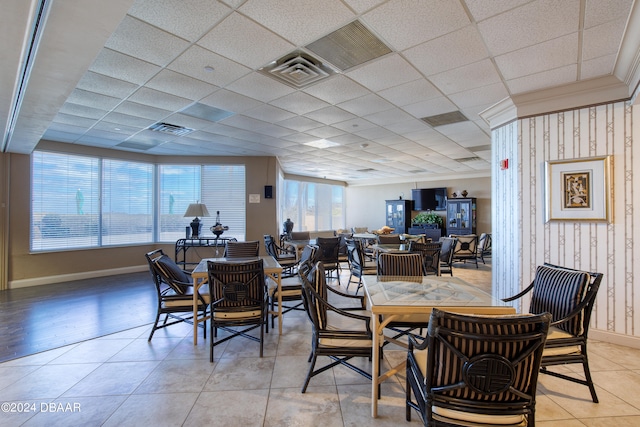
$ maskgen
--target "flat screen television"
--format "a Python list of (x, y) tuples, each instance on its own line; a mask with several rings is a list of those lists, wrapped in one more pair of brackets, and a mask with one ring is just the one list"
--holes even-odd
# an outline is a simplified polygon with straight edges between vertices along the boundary
[(441, 188), (413, 189), (412, 192), (412, 198), (414, 201), (414, 210), (419, 211), (433, 210), (436, 211), (445, 211), (447, 202), (447, 190), (445, 186)]

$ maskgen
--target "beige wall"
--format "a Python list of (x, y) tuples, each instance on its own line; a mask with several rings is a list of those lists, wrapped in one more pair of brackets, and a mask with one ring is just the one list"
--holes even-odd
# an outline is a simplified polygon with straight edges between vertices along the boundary
[[(352, 227), (367, 227), (371, 230), (375, 230), (385, 225), (385, 200), (395, 200), (401, 196), (405, 199), (412, 199), (412, 188), (428, 188), (447, 187), (449, 198), (453, 192), (459, 193), (464, 190), (468, 190), (468, 197), (477, 197), (477, 233), (491, 232), (491, 177), (481, 178), (434, 181), (423, 181), (398, 184), (358, 186), (349, 186), (346, 191), (347, 205), (347, 212), (346, 223), (348, 230)], [(412, 218), (419, 212), (413, 211)], [(439, 212), (444, 218), (446, 212)]]
[[(51, 283), (100, 275), (106, 275), (147, 269), (143, 254), (160, 246), (169, 254), (173, 254), (175, 248), (170, 244), (165, 245), (149, 244), (111, 248), (90, 249), (44, 253), (29, 253), (30, 219), (30, 155), (11, 154), (10, 159), (9, 205), (8, 274), (9, 287), (17, 287)], [(237, 163), (246, 165), (246, 189), (247, 193), (246, 216), (246, 240), (263, 240), (263, 234), (279, 235), (276, 213), (276, 193), (273, 199), (264, 199), (264, 185), (271, 185), (276, 189), (276, 173), (277, 163), (274, 157), (169, 157), (152, 156), (62, 144), (44, 142), (37, 148), (121, 158), (158, 163), (206, 164)], [(248, 194), (260, 194), (260, 203), (248, 203)], [(263, 243), (260, 250), (264, 251)]]

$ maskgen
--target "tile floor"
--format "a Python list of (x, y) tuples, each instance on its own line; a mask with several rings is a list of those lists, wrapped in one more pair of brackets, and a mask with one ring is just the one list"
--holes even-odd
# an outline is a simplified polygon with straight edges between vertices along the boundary
[[(191, 325), (178, 325), (156, 332), (152, 342), (147, 344), (149, 327), (142, 327), (18, 359), (0, 364), (0, 400), (3, 404), (0, 422), (1, 426), (202, 426), (376, 426), (421, 425), (415, 412), (411, 424), (404, 420), (404, 377), (398, 376), (383, 384), (378, 419), (370, 417), (370, 386), (366, 379), (343, 367), (337, 367), (312, 379), (306, 395), (299, 391), (306, 374), (310, 345), (308, 320), (300, 312), (290, 312), (285, 316), (282, 337), (271, 331), (267, 336), (263, 358), (258, 358), (258, 344), (238, 337), (215, 348), (215, 363), (209, 363), (208, 342), (200, 338), (197, 346), (192, 345)], [(640, 426), (640, 350), (598, 342), (591, 342), (590, 357), (600, 403), (592, 404), (587, 388), (545, 375), (540, 376), (537, 410), (537, 423), (539, 427), (562, 426)], [(490, 266), (456, 268), (453, 274), (480, 286), (489, 286)], [(385, 351), (386, 361), (400, 360), (405, 356), (401, 350)], [(361, 366), (371, 365), (365, 360), (360, 360)]]

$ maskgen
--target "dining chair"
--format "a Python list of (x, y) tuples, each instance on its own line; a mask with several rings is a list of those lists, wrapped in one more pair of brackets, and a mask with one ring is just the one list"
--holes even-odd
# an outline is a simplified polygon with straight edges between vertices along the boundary
[[(150, 342), (156, 330), (164, 328), (182, 322), (193, 324), (193, 282), (189, 273), (183, 270), (168, 256), (160, 248), (145, 254), (156, 290), (157, 304), (156, 317), (147, 341)], [(199, 316), (205, 317), (208, 309), (209, 297), (207, 286), (203, 286), (197, 291), (197, 295)], [(204, 338), (206, 338), (206, 319), (202, 325), (204, 329)], [(164, 315), (164, 321), (159, 325), (160, 317)]]
[[(602, 273), (582, 271), (546, 263), (537, 267), (534, 279), (528, 287), (516, 295), (502, 300), (506, 302), (514, 301), (530, 293), (530, 299), (529, 313), (551, 313), (552, 321), (542, 358), (541, 372), (579, 384), (585, 385), (589, 388), (593, 403), (598, 403), (598, 399), (590, 372), (587, 349), (587, 340), (591, 315), (595, 302), (597, 293), (603, 277)], [(572, 375), (567, 371), (560, 372), (547, 370), (552, 365), (583, 364), (584, 379)]]
[(402, 241), (399, 234), (379, 234), (377, 238), (379, 244), (400, 244), (403, 242)]
[[(260, 343), (260, 357), (263, 356), (264, 333), (267, 320), (268, 294), (265, 279), (263, 259), (236, 262), (220, 261), (207, 261), (208, 281), (211, 294), (210, 311), (211, 320), (210, 363), (214, 361), (214, 347), (235, 337), (242, 336)], [(222, 329), (230, 334), (217, 340), (217, 329)], [(258, 327), (260, 331), (259, 338), (248, 333)]]
[(490, 233), (481, 233), (478, 242), (478, 257), (485, 265), (486, 263), (484, 257), (491, 257), (492, 247), (492, 241)]
[(378, 255), (377, 268), (377, 274), (383, 276), (423, 276), (423, 257), (421, 253), (381, 253)]
[(544, 344), (547, 337), (551, 315), (547, 313), (535, 315), (480, 316), (450, 313), (434, 308), (430, 317), (426, 339), (420, 341), (410, 336), (406, 367), (406, 420), (410, 422), (412, 409), (418, 411), (425, 426), (456, 426), (477, 427), (490, 425), (511, 426), (535, 426), (537, 377), (541, 363)]
[(362, 286), (362, 276), (369, 274), (373, 275), (377, 274), (377, 266), (371, 262), (367, 262), (362, 245), (361, 241), (356, 239), (347, 239), (346, 242), (348, 259), (350, 274), (346, 289), (348, 290), (353, 278), (357, 278), (357, 287), (355, 293), (357, 295)]
[(439, 241), (440, 241), (441, 245), (440, 260), (440, 275), (447, 273), (453, 276), (453, 257), (454, 249), (457, 243), (457, 239), (450, 237), (441, 237)]
[(339, 258), (339, 253), (340, 237), (316, 237), (316, 243), (319, 249), (319, 259), (323, 264), (324, 270), (328, 277), (334, 277), (331, 273), (334, 273), (339, 285), (340, 283), (340, 274), (341, 268)]
[(423, 275), (435, 275), (440, 276), (440, 254), (442, 245), (440, 242), (426, 243), (422, 243), (414, 241), (409, 242), (409, 253), (414, 252), (422, 254), (423, 268)]
[[(282, 282), (280, 292), (283, 305), (282, 315), (292, 310), (304, 310), (302, 302), (302, 280), (300, 276), (308, 273), (317, 260), (318, 254), (318, 248), (314, 245), (306, 245), (303, 249), (300, 256), (298, 266), (298, 274), (294, 277), (288, 278)], [(276, 310), (275, 307), (278, 301), (278, 291), (277, 286), (271, 286), (273, 290), (270, 295), (270, 310), (272, 314), (271, 319), (271, 326), (274, 327), (274, 322)]]
[(268, 255), (272, 256), (283, 268), (283, 277), (291, 277), (295, 275), (295, 270), (298, 264), (298, 259), (296, 251), (294, 248), (284, 248), (276, 244), (276, 243), (272, 235), (266, 234), (262, 237), (264, 238), (265, 249)]
[(453, 235), (449, 236), (457, 239), (456, 244), (453, 250), (453, 262), (464, 262), (469, 261), (474, 262), (478, 269), (477, 255), (478, 243), (478, 236), (474, 234), (469, 235)]
[(310, 232), (308, 231), (292, 231), (290, 235), (291, 236), (291, 240), (300, 241), (310, 240)]
[[(312, 334), (311, 353), (308, 360), (310, 364), (301, 392), (305, 394), (311, 378), (340, 364), (371, 380), (372, 374), (349, 362), (353, 357), (363, 357), (372, 358), (372, 345), (373, 339), (370, 316), (363, 311), (354, 312), (341, 309), (328, 302), (328, 288), (323, 263), (318, 261), (309, 273), (301, 276), (303, 285), (303, 300), (307, 315), (312, 325)], [(333, 362), (319, 368), (315, 368), (319, 356), (328, 356)]]
[(228, 241), (225, 246), (225, 250), (224, 257), (229, 258), (251, 258), (259, 256), (259, 241), (254, 240), (252, 241)]

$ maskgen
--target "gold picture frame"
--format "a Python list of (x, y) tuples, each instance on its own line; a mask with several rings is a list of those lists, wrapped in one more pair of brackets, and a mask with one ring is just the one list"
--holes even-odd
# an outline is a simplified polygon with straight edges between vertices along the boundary
[(610, 192), (610, 156), (601, 156), (588, 158), (551, 161), (545, 162), (546, 189), (546, 221), (573, 221), (610, 222), (610, 211), (611, 207)]

